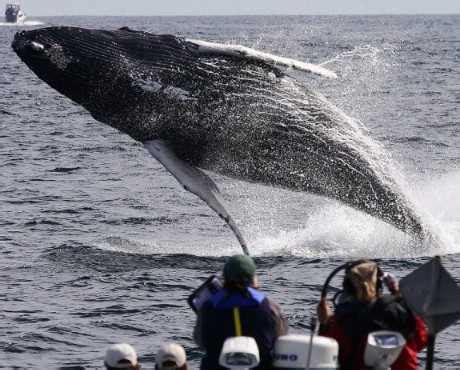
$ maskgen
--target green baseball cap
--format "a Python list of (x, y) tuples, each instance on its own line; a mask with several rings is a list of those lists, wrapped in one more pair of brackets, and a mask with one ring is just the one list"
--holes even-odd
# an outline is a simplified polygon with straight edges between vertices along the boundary
[(252, 258), (246, 255), (234, 255), (227, 260), (224, 266), (223, 271), (224, 279), (227, 281), (233, 281), (238, 282), (247, 280), (248, 278), (251, 279), (255, 276), (256, 266)]

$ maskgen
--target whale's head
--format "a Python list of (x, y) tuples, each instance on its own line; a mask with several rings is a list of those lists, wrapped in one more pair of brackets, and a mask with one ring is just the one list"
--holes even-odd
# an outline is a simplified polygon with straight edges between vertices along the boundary
[(128, 132), (127, 127), (120, 127), (113, 117), (118, 116), (120, 123), (127, 115), (145, 118), (164, 115), (164, 111), (172, 106), (193, 100), (190, 90), (198, 88), (196, 82), (188, 75), (183, 75), (190, 66), (190, 61), (193, 53), (182, 39), (169, 35), (156, 35), (135, 31), (125, 28), (113, 31), (84, 29), (73, 27), (49, 27), (16, 33), (12, 46), (22, 60), (37, 76), (59, 92), (86, 108), (95, 118), (118, 128), (137, 138), (142, 133)]
[(103, 91), (102, 87), (106, 82), (106, 76), (110, 66), (110, 59), (101, 57), (104, 52), (104, 45), (100, 41), (91, 47), (91, 38), (103, 39), (97, 35), (92, 35), (92, 31), (67, 27), (51, 27), (19, 32), (15, 36), (12, 46), (14, 50), (24, 63), (41, 79), (60, 92), (76, 102), (85, 106), (91, 99), (99, 97), (98, 90)]

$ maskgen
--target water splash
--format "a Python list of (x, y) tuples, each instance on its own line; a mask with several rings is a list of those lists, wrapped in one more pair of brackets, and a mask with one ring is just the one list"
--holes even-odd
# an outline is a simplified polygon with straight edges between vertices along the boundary
[(380, 64), (381, 59), (379, 56), (383, 50), (374, 46), (370, 45), (359, 45), (350, 50), (345, 51), (328, 60), (327, 60), (320, 64), (322, 66), (341, 63), (343, 64), (346, 61), (351, 61), (351, 63), (348, 63), (349, 67), (348, 70), (352, 70), (353, 65), (356, 65), (356, 60), (369, 60), (368, 64), (375, 65)]
[(377, 46), (368, 44), (354, 46), (352, 50), (347, 50), (320, 64), (321, 66), (332, 69), (338, 74), (339, 78), (336, 84), (332, 86), (332, 90), (326, 92), (332, 97), (335, 104), (354, 117), (358, 117), (368, 124), (376, 118), (376, 112), (380, 112), (383, 103), (381, 92), (387, 89), (388, 78), (400, 69), (400, 65), (396, 62), (396, 57), (397, 49), (395, 45), (387, 44), (382, 44)]
[(458, 185), (460, 182), (460, 171), (455, 171), (443, 175), (439, 177), (426, 180), (418, 184), (414, 190), (414, 194), (419, 204), (423, 204), (424, 208), (430, 217), (433, 231), (441, 238), (442, 243), (441, 248), (432, 252), (441, 254), (460, 253), (460, 189)]
[[(335, 202), (317, 203), (305, 210), (306, 218), (295, 229), (284, 227), (280, 228), (276, 218), (282, 218), (285, 211), (282, 206), (272, 199), (267, 199), (265, 203), (271, 210), (270, 216), (275, 218), (265, 224), (254, 224), (249, 231), (252, 235), (250, 249), (255, 255), (291, 255), (310, 258), (345, 257), (374, 258), (409, 258), (439, 254), (451, 254), (460, 252), (460, 197), (458, 185), (460, 181), (460, 172), (454, 172), (432, 180), (424, 182), (409, 190), (430, 223), (433, 239), (429, 239), (423, 244), (382, 221)], [(282, 205), (298, 203), (298, 200), (289, 200), (283, 197)], [(292, 209), (294, 214), (299, 210)]]
[(266, 235), (259, 234), (250, 249), (256, 254), (269, 255), (285, 254), (310, 258), (347, 257), (400, 257), (415, 256), (419, 254), (415, 247), (416, 241), (409, 236), (382, 222), (367, 215), (337, 203), (333, 203), (325, 207), (318, 208), (308, 216), (303, 227), (290, 231), (283, 230), (270, 232)]

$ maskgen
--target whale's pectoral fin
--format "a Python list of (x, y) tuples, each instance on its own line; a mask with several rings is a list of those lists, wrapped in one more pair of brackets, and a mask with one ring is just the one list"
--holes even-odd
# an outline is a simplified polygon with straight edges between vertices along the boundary
[(221, 199), (219, 190), (213, 180), (200, 170), (190, 165), (178, 158), (174, 152), (164, 140), (152, 140), (144, 143), (144, 147), (148, 150), (150, 154), (162, 164), (178, 181), (185, 189), (196, 195), (205, 202), (227, 223), (237, 238), (245, 254), (249, 255), (246, 243), (241, 233), (232, 218), (223, 205)]
[(191, 39), (185, 39), (189, 46), (193, 47), (194, 51), (203, 56), (229, 56), (248, 60), (252, 60), (269, 64), (275, 66), (282, 66), (331, 78), (337, 78), (337, 74), (321, 66), (271, 54), (240, 45), (234, 44), (223, 44)]

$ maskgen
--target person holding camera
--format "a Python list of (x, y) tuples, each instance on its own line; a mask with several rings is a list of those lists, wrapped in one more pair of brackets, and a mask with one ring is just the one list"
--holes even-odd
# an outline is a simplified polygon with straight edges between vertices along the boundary
[[(417, 370), (417, 353), (427, 346), (428, 334), (425, 325), (421, 319), (413, 314), (399, 294), (399, 288), (397, 280), (389, 274), (384, 274), (375, 262), (366, 260), (360, 260), (351, 264), (346, 268), (343, 283), (343, 291), (338, 298), (334, 314), (326, 300), (322, 299), (318, 306), (318, 316), (320, 324), (319, 334), (337, 340), (339, 347), (339, 362), (341, 370), (364, 370), (369, 368), (364, 365), (364, 355), (368, 334), (374, 331), (387, 330), (400, 332), (406, 340), (406, 344), (395, 363), (391, 366), (391, 370)], [(383, 283), (387, 286), (391, 294), (383, 294)]]
[(219, 356), (225, 339), (236, 336), (244, 336), (253, 337), (258, 345), (260, 357), (260, 365), (254, 369), (267, 370), (272, 368), (272, 359), (270, 353), (278, 336), (286, 334), (288, 330), (287, 321), (283, 315), (280, 306), (274, 302), (258, 289), (258, 283), (255, 275), (256, 266), (251, 257), (243, 255), (235, 255), (228, 259), (224, 266), (223, 272), (224, 284), (223, 288), (211, 295), (209, 299), (202, 305), (198, 312), (197, 320), (194, 331), (194, 338), (197, 344), (206, 351), (201, 363), (200, 370), (212, 370), (225, 369), (219, 365)]

